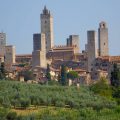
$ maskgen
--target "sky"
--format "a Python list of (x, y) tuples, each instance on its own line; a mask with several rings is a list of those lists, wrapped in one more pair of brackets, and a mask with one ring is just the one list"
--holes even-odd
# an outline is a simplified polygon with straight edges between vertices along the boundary
[(41, 14), (44, 7), (46, 5), (47, 7), (51, 12), (53, 16), (54, 20), (54, 37), (55, 45), (62, 45), (66, 44), (66, 38), (67, 38), (72, 34), (76, 34), (80, 36), (80, 47), (81, 51), (85, 49), (85, 45), (87, 42), (87, 31), (90, 30), (94, 30), (98, 31), (99, 23), (104, 20), (107, 24), (109, 32), (109, 51), (110, 55), (120, 55), (120, 13), (119, 15), (120, 7), (120, 0), (0, 0), (0, 32), (5, 32), (7, 36), (7, 44), (16, 46), (16, 53), (19, 54), (31, 54), (33, 50), (33, 34), (36, 33), (40, 33), (40, 14)]

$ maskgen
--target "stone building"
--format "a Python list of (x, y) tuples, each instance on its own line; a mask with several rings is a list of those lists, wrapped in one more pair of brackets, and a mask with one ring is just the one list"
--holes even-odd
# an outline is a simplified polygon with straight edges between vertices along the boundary
[(30, 64), (31, 64), (32, 60), (32, 54), (17, 54), (16, 57), (16, 63), (19, 64), (25, 63)]
[(54, 42), (53, 27), (53, 18), (50, 12), (46, 7), (45, 5), (43, 12), (40, 17), (41, 21), (41, 33), (44, 33), (45, 34), (45, 38), (46, 42), (45, 41), (46, 45), (46, 52), (47, 52), (54, 46)]
[(45, 40), (45, 34), (41, 33), (42, 34), (34, 34), (33, 37), (33, 45), (32, 60), (32, 66), (33, 68), (37, 67), (46, 68), (47, 64), (46, 66), (46, 55)]
[(48, 51), (47, 55), (47, 59), (51, 59), (52, 61), (57, 60), (64, 60), (62, 61), (67, 60), (78, 60), (81, 56), (80, 52), (78, 51), (80, 50), (79, 43), (79, 36), (77, 35), (70, 35), (68, 39), (66, 41), (66, 45), (63, 45), (55, 46), (51, 49)]
[(3, 56), (4, 56), (5, 52), (6, 40), (6, 34), (2, 32), (1, 34), (0, 32), (0, 55)]
[(95, 77), (99, 74), (98, 73), (101, 73), (99, 75), (102, 77), (104, 76), (102, 75), (106, 75), (106, 76), (109, 80), (111, 76), (111, 72), (113, 68), (113, 64), (116, 63), (116, 64), (120, 64), (120, 56), (100, 56), (96, 58), (94, 62), (94, 71), (91, 73), (92, 79), (96, 79), (98, 77)]
[(96, 44), (97, 40), (96, 33), (95, 31), (88, 31), (87, 34), (87, 41), (88, 39), (87, 46), (87, 50), (88, 64), (88, 71), (90, 72), (92, 70), (94, 61), (97, 56), (97, 48)]
[(15, 64), (15, 55), (16, 57), (15, 53), (16, 54), (15, 50), (15, 46), (9, 45), (7, 46), (5, 46), (5, 58), (4, 63), (5, 61), (5, 67), (7, 71), (11, 71), (12, 69), (12, 65)]
[(79, 39), (79, 35), (70, 35), (68, 39), (67, 37), (67, 46), (76, 46), (75, 51), (75, 53), (79, 53), (80, 52)]
[(108, 56), (109, 54), (108, 40), (108, 31), (107, 24), (105, 22), (101, 22), (99, 25), (98, 34), (98, 41), (99, 45), (98, 43), (99, 51), (99, 56)]
[(74, 56), (75, 48), (74, 50), (75, 46), (69, 46), (71, 47), (65, 46), (56, 46), (54, 47), (50, 50), (49, 51), (47, 54), (47, 58), (50, 59), (52, 59), (52, 61), (57, 60), (73, 60)]

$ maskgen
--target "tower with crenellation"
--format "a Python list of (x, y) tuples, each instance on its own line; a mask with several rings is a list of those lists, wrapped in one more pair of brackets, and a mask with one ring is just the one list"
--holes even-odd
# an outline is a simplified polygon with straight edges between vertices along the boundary
[(41, 22), (41, 33), (44, 33), (45, 35), (45, 39), (46, 49), (46, 53), (54, 46), (54, 42), (53, 27), (53, 17), (50, 12), (46, 7), (46, 5), (43, 10), (43, 12), (40, 16)]

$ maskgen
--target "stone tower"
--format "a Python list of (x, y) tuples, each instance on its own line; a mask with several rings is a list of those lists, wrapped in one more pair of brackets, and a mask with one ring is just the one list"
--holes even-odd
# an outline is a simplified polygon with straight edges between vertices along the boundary
[(99, 51), (99, 56), (108, 56), (109, 54), (108, 41), (108, 31), (107, 24), (105, 22), (101, 22), (99, 25), (98, 34), (98, 41), (99, 45), (98, 43)]
[(97, 43), (96, 44), (97, 40), (96, 31), (87, 31), (87, 42), (88, 40), (87, 45), (87, 50), (88, 64), (88, 70), (89, 72), (92, 71), (93, 65), (95, 64), (93, 64), (95, 59), (97, 56), (97, 45), (96, 47)]
[(15, 46), (10, 45), (6, 45), (8, 46), (5, 46), (5, 66), (6, 70), (10, 71), (13, 64), (15, 64), (15, 58), (16, 54), (15, 50)]
[(0, 55), (3, 56), (4, 56), (5, 52), (6, 40), (6, 34), (2, 32), (1, 34), (0, 32)]
[(48, 10), (45, 5), (43, 12), (40, 17), (41, 17), (41, 33), (44, 33), (45, 34), (46, 46), (46, 53), (54, 46), (54, 42), (53, 27), (53, 18), (50, 12), (49, 10), (48, 12)]
[(45, 38), (45, 34), (41, 33), (42, 34), (34, 34), (33, 37), (33, 45), (32, 60), (32, 66), (33, 68), (37, 67), (46, 68), (47, 64), (46, 63), (46, 53)]
[(67, 46), (76, 46), (75, 51), (75, 53), (79, 53), (80, 52), (79, 41), (79, 35), (70, 35), (68, 39), (67, 37)]

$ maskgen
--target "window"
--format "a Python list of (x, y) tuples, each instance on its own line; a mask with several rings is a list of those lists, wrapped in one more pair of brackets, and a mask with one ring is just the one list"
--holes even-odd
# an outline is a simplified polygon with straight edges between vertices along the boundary
[(105, 27), (105, 24), (103, 24), (103, 27)]
[(46, 19), (45, 21), (45, 25), (47, 23)]

